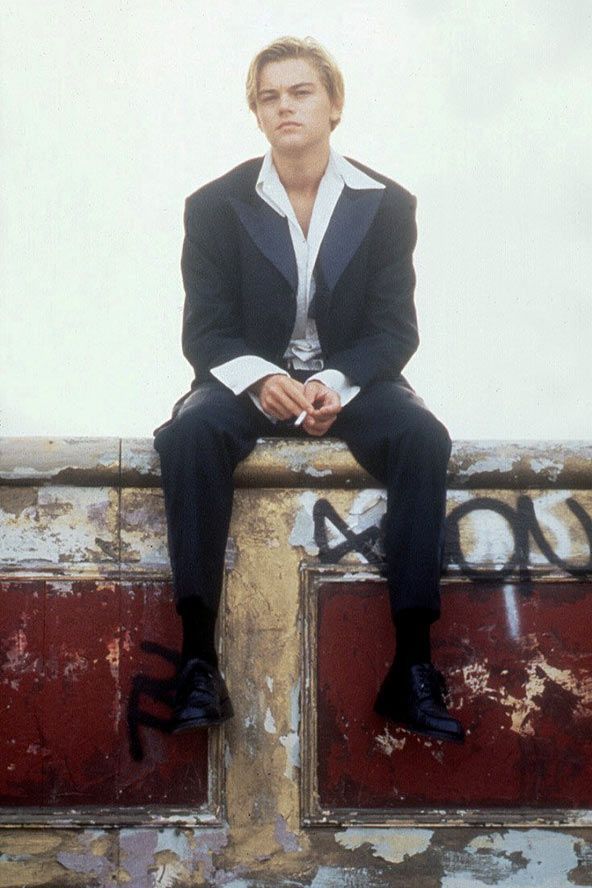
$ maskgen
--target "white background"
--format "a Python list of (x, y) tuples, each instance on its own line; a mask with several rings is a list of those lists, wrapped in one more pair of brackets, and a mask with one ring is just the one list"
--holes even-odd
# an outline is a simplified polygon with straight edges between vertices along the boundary
[(336, 149), (396, 179), (418, 196), (417, 300), (422, 344), (406, 371), (411, 382), (457, 438), (591, 438), (592, 207), (592, 2), (588, 0), (369, 0), (285, 0), (281, 4), (198, 0), (121, 0), (0, 0), (0, 128), (2, 157), (0, 291), (1, 435), (88, 435), (145, 436), (168, 415), (173, 401), (189, 387), (192, 374), (179, 349), (183, 294), (179, 269), (184, 197), (200, 185), (267, 147), (244, 100), (244, 79), (250, 58), (265, 44), (281, 34), (313, 35), (331, 49), (347, 80), (345, 114), (333, 138)]

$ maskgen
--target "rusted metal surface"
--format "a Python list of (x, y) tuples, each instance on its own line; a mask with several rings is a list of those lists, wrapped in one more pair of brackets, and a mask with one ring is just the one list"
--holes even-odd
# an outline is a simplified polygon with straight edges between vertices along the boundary
[(2, 690), (0, 804), (51, 808), (99, 806), (115, 808), (136, 805), (205, 806), (208, 799), (207, 736), (200, 733), (173, 739), (168, 733), (175, 668), (178, 661), (179, 625), (170, 603), (171, 590), (164, 584), (126, 584), (80, 581), (40, 582), (0, 582), (2, 645), (0, 671)]
[(413, 809), (434, 820), (434, 811), (449, 810), (452, 818), (502, 818), (501, 809), (539, 820), (541, 807), (580, 820), (584, 816), (566, 812), (592, 810), (592, 650), (589, 627), (592, 622), (592, 583), (541, 583), (526, 591), (519, 585), (447, 583), (443, 591), (443, 617), (434, 628), (434, 657), (447, 679), (452, 710), (468, 731), (464, 746), (422, 738), (375, 715), (371, 708), (381, 680), (392, 660), (395, 649), (385, 582), (335, 576), (310, 589), (317, 606), (316, 643), (309, 659), (317, 697), (308, 699), (316, 719), (316, 821), (332, 819), (356, 822), (366, 811), (377, 820)]
[[(128, 487), (160, 486), (160, 473), (158, 457), (149, 438), (119, 439), (90, 439), (2, 438), (0, 442), (0, 480), (3, 484), (25, 486), (45, 483), (80, 486), (110, 485)], [(592, 446), (589, 441), (468, 441), (454, 441), (449, 468), (448, 486), (452, 489), (592, 489)], [(353, 458), (343, 442), (329, 438), (322, 441), (264, 438), (252, 455), (238, 467), (235, 478), (237, 486), (251, 487), (364, 488), (375, 483)]]

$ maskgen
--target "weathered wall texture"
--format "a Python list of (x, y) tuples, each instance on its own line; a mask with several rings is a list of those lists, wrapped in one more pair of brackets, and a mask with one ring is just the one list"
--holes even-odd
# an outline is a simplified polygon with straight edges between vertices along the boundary
[(380, 575), (384, 495), (339, 442), (266, 442), (238, 469), (220, 642), (236, 715), (223, 729), (177, 739), (167, 732), (180, 631), (171, 605), (163, 510), (155, 456), (148, 441), (11, 439), (0, 442), (0, 684), (0, 888), (15, 886), (228, 886), (232, 888), (384, 888), (457, 888), (592, 885), (592, 651), (588, 629), (592, 616), (592, 446), (581, 444), (456, 443), (451, 462), (443, 617), (435, 630), (435, 658), (448, 679), (452, 706), (467, 727), (467, 742), (460, 747), (420, 738), (384, 722), (372, 713), (372, 699), (394, 649), (385, 585)]

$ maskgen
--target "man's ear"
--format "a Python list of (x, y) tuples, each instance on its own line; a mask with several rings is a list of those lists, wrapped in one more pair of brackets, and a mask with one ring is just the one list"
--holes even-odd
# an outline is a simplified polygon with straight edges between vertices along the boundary
[(343, 107), (342, 105), (338, 105), (333, 103), (331, 107), (330, 118), (331, 123), (335, 126), (340, 120), (342, 115)]

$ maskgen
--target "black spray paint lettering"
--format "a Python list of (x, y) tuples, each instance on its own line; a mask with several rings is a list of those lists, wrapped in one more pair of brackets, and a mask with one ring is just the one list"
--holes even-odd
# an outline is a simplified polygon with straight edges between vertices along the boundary
[[(380, 551), (380, 542), (382, 538), (382, 521), (380, 526), (374, 525), (358, 533), (354, 532), (326, 499), (318, 499), (313, 507), (314, 541), (319, 550), (319, 558), (322, 563), (336, 563), (347, 554), (354, 551), (365, 557), (369, 564), (382, 564), (384, 559)], [(329, 548), (327, 532), (327, 522), (333, 525), (342, 535), (346, 539), (341, 543)]]
[[(143, 674), (133, 676), (132, 686), (127, 708), (127, 719), (130, 755), (134, 761), (143, 761), (144, 755), (139, 729), (141, 725), (159, 730), (165, 733), (169, 733), (172, 725), (172, 720), (155, 716), (141, 708), (141, 698), (153, 699), (172, 708), (176, 683), (176, 677), (163, 679)], [(178, 668), (180, 661), (180, 654), (176, 651), (153, 642), (143, 641), (140, 648), (148, 653), (154, 654), (164, 659)]]
[[(489, 497), (477, 497), (454, 508), (447, 517), (446, 528), (446, 566), (458, 566), (462, 575), (479, 580), (502, 579), (515, 573), (527, 579), (529, 575), (531, 543), (532, 538), (548, 562), (576, 577), (587, 577), (592, 571), (592, 519), (581, 505), (571, 497), (566, 500), (566, 504), (581, 526), (588, 544), (590, 554), (585, 564), (573, 564), (562, 558), (553, 550), (538, 522), (531, 497), (520, 495), (515, 508), (500, 500)], [(383, 560), (380, 550), (384, 518), (379, 526), (374, 525), (356, 534), (326, 499), (318, 499), (313, 509), (314, 539), (319, 551), (319, 560), (323, 563), (337, 563), (349, 552), (358, 552), (371, 564), (382, 564)], [(499, 515), (507, 522), (513, 538), (514, 548), (510, 558), (497, 569), (475, 567), (467, 559), (461, 545), (460, 521), (469, 514), (477, 511), (488, 511)], [(329, 547), (326, 522), (330, 523), (345, 537), (344, 542)]]

